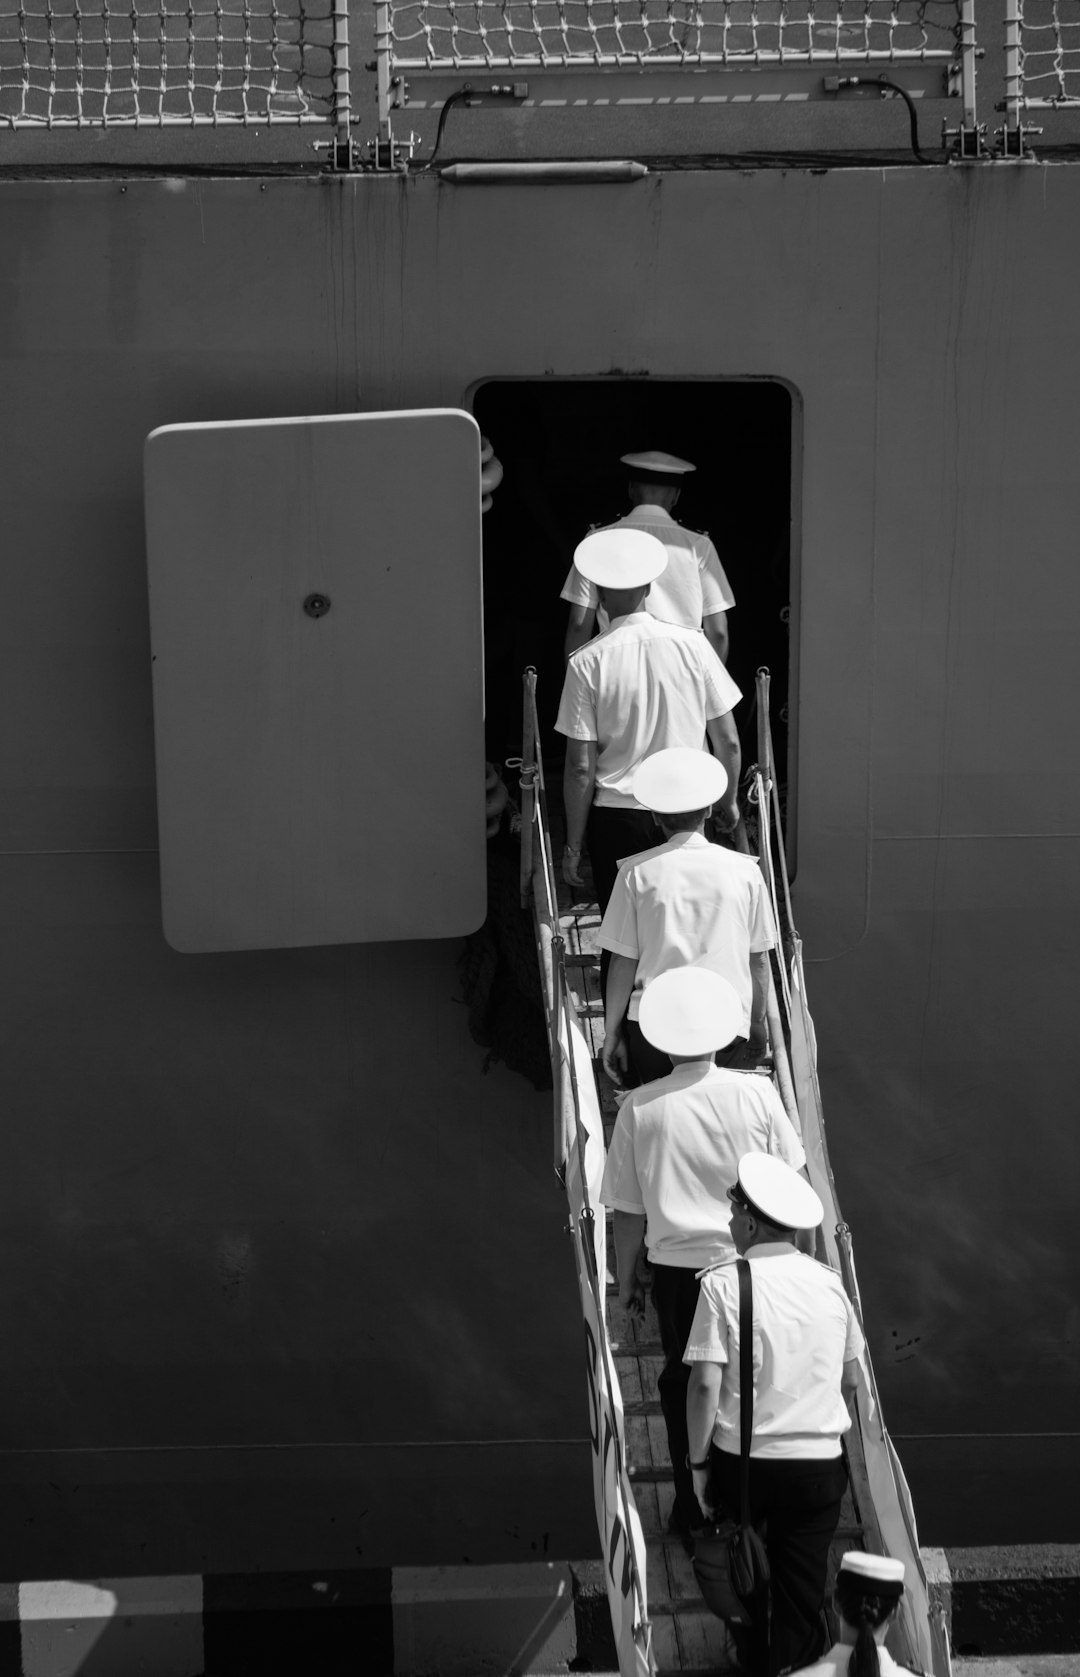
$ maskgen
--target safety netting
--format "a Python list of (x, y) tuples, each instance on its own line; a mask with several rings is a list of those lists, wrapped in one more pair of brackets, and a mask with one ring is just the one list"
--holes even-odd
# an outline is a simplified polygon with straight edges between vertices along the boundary
[(182, 126), (326, 122), (332, 117), (334, 23), (331, 0), (292, 0), (281, 6), (274, 0), (129, 0), (127, 5), (84, 4), (79, 0), (0, 0), (0, 126)]
[(718, 0), (390, 0), (390, 51), (396, 66), (434, 69), (673, 63), (727, 64), (736, 67), (845, 61), (882, 64), (954, 59), (959, 48), (961, 0)]
[(1080, 104), (1080, 0), (1015, 0), (1015, 26), (1018, 30), (1019, 66), (1019, 91), (1024, 105), (1037, 108)]

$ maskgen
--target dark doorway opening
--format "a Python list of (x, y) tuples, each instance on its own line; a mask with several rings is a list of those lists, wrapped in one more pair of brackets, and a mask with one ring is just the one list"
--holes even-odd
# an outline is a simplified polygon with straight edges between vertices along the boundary
[(568, 608), (559, 596), (577, 544), (592, 525), (612, 522), (629, 510), (622, 453), (645, 449), (661, 449), (694, 462), (675, 514), (680, 523), (710, 534), (736, 597), (728, 621), (732, 640), (728, 668), (745, 695), (736, 712), (746, 767), (758, 760), (753, 682), (759, 665), (769, 666), (774, 747), (781, 780), (787, 783), (792, 583), (792, 396), (787, 386), (768, 380), (671, 380), (621, 378), (500, 380), (483, 383), (473, 392), (472, 411), (505, 468), (504, 479), (484, 520), (484, 564), (488, 755), (498, 762), (521, 751), (521, 671), (530, 663), (538, 669), (538, 700), (545, 756), (561, 765), (562, 743), (552, 731), (563, 679), (562, 647)]

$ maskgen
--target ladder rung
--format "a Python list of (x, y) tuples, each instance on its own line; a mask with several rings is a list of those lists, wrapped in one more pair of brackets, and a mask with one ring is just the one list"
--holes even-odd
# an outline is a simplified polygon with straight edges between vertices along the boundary
[[(692, 1668), (693, 1677), (734, 1677), (739, 1668), (734, 1665), (714, 1666), (696, 1666)], [(662, 1667), (657, 1670), (655, 1677), (686, 1677), (686, 1668), (678, 1668)]]
[(633, 1480), (645, 1483), (665, 1483), (673, 1480), (673, 1471), (670, 1466), (647, 1465), (639, 1467), (629, 1463), (628, 1468), (629, 1477)]
[(687, 1669), (692, 1669), (694, 1677), (736, 1677), (739, 1669), (734, 1663), (721, 1665), (695, 1666), (691, 1668), (685, 1668), (659, 1667), (654, 1677), (683, 1677)]
[(685, 1540), (682, 1533), (665, 1530), (661, 1532), (650, 1532), (645, 1534), (646, 1550), (650, 1551), (654, 1548), (665, 1550), (671, 1548), (679, 1548), (685, 1552)]
[(662, 1598), (655, 1600), (650, 1598), (648, 1605), (650, 1619), (659, 1614), (678, 1616), (682, 1613), (689, 1613), (697, 1615), (710, 1613), (710, 1610), (702, 1597), (687, 1597), (683, 1598)]
[(614, 1355), (621, 1357), (640, 1357), (644, 1356), (657, 1357), (664, 1357), (663, 1345), (658, 1341), (643, 1341), (635, 1342), (611, 1341), (611, 1348)]

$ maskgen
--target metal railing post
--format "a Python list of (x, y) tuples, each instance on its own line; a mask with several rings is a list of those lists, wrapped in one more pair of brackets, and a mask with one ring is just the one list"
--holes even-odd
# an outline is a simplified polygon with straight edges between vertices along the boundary
[(348, 0), (333, 0), (332, 15), (332, 110), (335, 133), (331, 148), (334, 169), (350, 170), (354, 163), (351, 129), (352, 125), (350, 71)]
[(1022, 13), (1021, 0), (1005, 0), (1005, 54), (1004, 99), (1003, 105), (1006, 129), (1018, 130), (1021, 123), (1022, 84), (1021, 57), (1021, 35)]
[(375, 52), (377, 107), (377, 147), (385, 149), (388, 155), (392, 150), (391, 107), (391, 51), (392, 39), (389, 0), (376, 0), (375, 11)]
[(962, 116), (957, 128), (949, 128), (947, 121), (943, 121), (943, 142), (952, 140), (954, 144), (953, 159), (957, 161), (976, 161), (986, 155), (985, 147), (986, 125), (978, 122), (976, 78), (976, 27), (975, 0), (962, 0), (959, 27), (959, 67)]
[(1004, 117), (1003, 127), (996, 131), (1003, 157), (1022, 158), (1028, 154), (1026, 134), (1042, 131), (1026, 127), (1023, 120), (1024, 94), (1022, 30), (1023, 22), (1023, 0), (1005, 0), (1004, 83), (1004, 98), (1000, 107)]
[(960, 51), (961, 67), (961, 100), (963, 112), (963, 125), (965, 130), (977, 133), (978, 123), (976, 85), (976, 41), (975, 0), (963, 0), (960, 25), (961, 31)]
[(530, 666), (524, 673), (522, 745), (520, 765), (521, 815), (521, 857), (520, 880), (521, 904), (525, 908), (532, 887), (534, 828), (536, 801), (537, 746), (535, 720), (536, 670)]
[(392, 9), (391, 0), (375, 0), (375, 61), (378, 132), (367, 148), (367, 164), (377, 170), (405, 170), (418, 137), (412, 133), (400, 139), (394, 134), (392, 112), (405, 104), (408, 96), (408, 85), (401, 75), (394, 75)]
[(769, 720), (769, 703), (771, 676), (768, 667), (762, 666), (756, 671), (756, 691), (757, 713), (756, 719), (757, 737), (757, 759), (767, 783), (772, 781), (772, 767), (770, 759)]

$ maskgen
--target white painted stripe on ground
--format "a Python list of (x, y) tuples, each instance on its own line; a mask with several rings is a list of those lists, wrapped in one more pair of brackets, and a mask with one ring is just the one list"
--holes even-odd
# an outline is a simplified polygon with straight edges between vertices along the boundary
[(168, 1616), (203, 1613), (203, 1579), (201, 1575), (176, 1575), (163, 1577), (130, 1577), (121, 1579), (28, 1581), (18, 1584), (18, 1616), (23, 1621), (65, 1618)]
[(188, 1677), (204, 1668), (203, 1621), (203, 1580), (199, 1574), (170, 1577), (107, 1579), (92, 1581), (59, 1580), (23, 1582), (18, 1588), (22, 1677), (75, 1677), (90, 1666), (121, 1677), (152, 1671), (155, 1677)]

